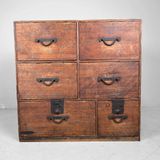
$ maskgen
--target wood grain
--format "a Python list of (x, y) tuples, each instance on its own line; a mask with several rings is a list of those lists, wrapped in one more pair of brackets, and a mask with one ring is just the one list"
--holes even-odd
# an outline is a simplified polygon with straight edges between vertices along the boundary
[[(43, 22), (35, 23), (29, 22), (31, 23), (15, 23), (15, 27), (16, 33), (15, 31), (16, 41), (16, 48), (17, 60), (75, 60), (76, 58), (76, 41), (77, 37), (76, 30), (76, 22), (51, 22), (47, 21), (49, 22)], [(57, 37), (57, 42), (50, 45), (50, 46), (46, 47), (40, 44), (35, 42), (35, 39), (42, 38), (54, 38), (52, 37)]]
[(116, 123), (111, 120), (108, 119), (108, 115), (112, 114), (112, 105), (111, 101), (99, 101), (98, 104), (98, 135), (101, 136), (109, 136), (113, 137), (120, 136), (131, 136), (131, 137), (135, 136), (139, 136), (139, 130), (140, 114), (140, 110), (139, 101), (125, 101), (124, 108), (124, 114), (125, 114), (129, 117), (120, 123)]
[[(33, 63), (20, 63), (17, 65), (18, 79), (18, 89), (19, 99), (43, 99), (64, 98), (76, 98), (77, 96), (77, 81), (76, 72), (77, 72), (75, 63), (41, 63), (37, 64)], [(37, 82), (36, 78), (53, 78), (51, 77), (55, 77), (59, 78), (59, 82), (55, 83), (54, 82), (51, 86), (47, 86), (41, 83)]]
[[(140, 21), (122, 21), (124, 22), (118, 21), (90, 21), (84, 22), (86, 21), (81, 21), (80, 23), (79, 21), (80, 39), (79, 37), (80, 43), (80, 59), (83, 60), (101, 59), (114, 60), (116, 59), (121, 60), (125, 59), (132, 60), (139, 60), (140, 50), (140, 31)], [(121, 38), (120, 42), (116, 42), (115, 44), (111, 46), (107, 46), (102, 43), (104, 42), (99, 42), (98, 39), (102, 37), (110, 37), (108, 38), (115, 37), (119, 37)]]
[[(138, 73), (139, 67), (139, 63), (137, 62), (103, 62), (101, 63), (81, 63), (80, 66), (80, 98), (91, 98), (102, 99), (123, 98), (139, 98), (139, 71)], [(113, 84), (109, 85), (104, 84), (102, 81), (98, 82), (97, 83), (97, 78), (100, 77), (113, 77), (111, 76), (116, 76), (120, 77), (120, 81), (115, 81)]]
[[(48, 120), (46, 116), (54, 115), (56, 114), (51, 114), (51, 110), (50, 101), (36, 101), (24, 102), (24, 101), (19, 103), (20, 111), (19, 115), (20, 117), (20, 133), (22, 132), (21, 136), (24, 137), (44, 137), (55, 136), (59, 137), (68, 136), (94, 136), (95, 134), (95, 102), (93, 101), (70, 101), (66, 100), (64, 104), (64, 114), (60, 114), (63, 115), (68, 115), (69, 119), (66, 121), (64, 121), (60, 124), (56, 124), (53, 122)], [(30, 131), (34, 132), (32, 133), (34, 134), (23, 134), (24, 130), (25, 132)]]
[[(21, 21), (15, 22), (15, 42), (16, 52), (17, 84), (18, 113), (19, 129), (19, 140), (22, 141), (95, 141), (103, 141), (140, 140), (140, 101), (141, 59), (141, 20), (135, 19), (119, 19), (115, 20), (77, 20), (33, 21)], [(118, 124), (107, 118), (112, 112), (112, 107), (111, 100), (120, 98), (125, 100), (124, 113), (129, 117)], [(69, 119), (59, 124), (55, 124), (52, 120), (47, 119), (48, 116), (58, 115), (51, 113), (51, 99), (60, 99), (64, 99), (64, 113), (59, 116), (69, 116)], [(58, 77), (60, 82), (54, 83), (50, 86), (46, 86), (42, 83), (37, 82), (36, 78), (51, 78)], [(120, 42), (116, 41), (112, 46), (106, 46), (102, 41), (98, 42), (101, 37), (113, 38), (111, 37), (121, 37)], [(57, 38), (57, 42), (53, 43), (48, 47), (34, 41), (39, 38), (43, 38), (48, 39), (53, 38)], [(104, 82), (102, 81), (97, 81), (97, 77), (121, 77), (118, 81), (113, 82), (108, 80)], [(112, 44), (112, 41), (107, 42)]]

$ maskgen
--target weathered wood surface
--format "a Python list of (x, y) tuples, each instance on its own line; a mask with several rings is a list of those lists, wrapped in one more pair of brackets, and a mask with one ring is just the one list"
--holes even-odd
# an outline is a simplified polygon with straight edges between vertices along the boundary
[[(50, 101), (33, 101), (29, 102), (28, 101), (24, 102), (20, 102), (19, 104), (20, 110), (19, 114), (20, 118), (20, 132), (20, 136), (25, 137), (42, 137), (55, 136), (59, 137), (68, 136), (94, 136), (96, 132), (95, 131), (95, 102), (93, 101), (65, 101), (64, 106), (64, 113), (59, 115), (65, 115), (69, 116), (68, 120), (62, 122), (62, 123), (58, 124), (54, 123), (51, 119), (51, 121), (47, 119), (47, 116), (55, 115), (56, 114), (51, 114), (51, 110)], [(22, 134), (28, 131), (29, 132), (33, 132), (33, 134)]]
[[(29, 21), (15, 22), (15, 31), (17, 71), (18, 117), (19, 115), (19, 135), (20, 141), (70, 141), (85, 140), (89, 141), (94, 140), (140, 140), (140, 86), (141, 44), (141, 20), (81, 20), (79, 21)], [(63, 115), (68, 115), (69, 119), (58, 124), (48, 120), (47, 116), (53, 115), (50, 110), (51, 108), (50, 99), (64, 98), (65, 108)], [(124, 113), (129, 117), (118, 124), (107, 118), (112, 112), (111, 100), (119, 98), (124, 99), (125, 103), (124, 109)], [(37, 82), (36, 78), (51, 78), (58, 77), (59, 81), (49, 86), (47, 86), (42, 83)], [(108, 47), (102, 42), (97, 41), (102, 37), (109, 38), (120, 37), (120, 41), (116, 40), (114, 44)], [(40, 38), (48, 39), (53, 38), (57, 38), (57, 42), (45, 47), (40, 43), (34, 41)], [(121, 77), (113, 82), (111, 79), (104, 79), (104, 81), (97, 81), (97, 77)], [(110, 44), (114, 41), (111, 40), (106, 43)]]
[[(79, 33), (80, 39), (79, 37), (80, 43), (80, 60), (101, 59), (115, 60), (116, 59), (121, 60), (125, 59), (132, 60), (139, 60), (140, 50), (140, 21), (131, 22), (125, 21), (121, 22), (115, 21), (108, 22), (110, 21), (93, 21), (95, 22), (89, 21), (85, 22), (81, 21), (79, 24)], [(103, 38), (101, 37), (106, 37), (110, 38), (115, 37), (120, 37), (121, 40), (119, 42), (115, 42), (115, 44), (111, 46), (106, 46), (103, 42), (99, 42), (99, 38)], [(107, 42), (110, 43), (112, 42)]]
[(98, 135), (101, 136), (109, 136), (113, 137), (120, 136), (131, 136), (131, 137), (135, 136), (139, 136), (139, 132), (140, 114), (140, 106), (139, 101), (125, 101), (124, 108), (124, 114), (128, 116), (128, 118), (123, 120), (121, 123), (116, 123), (112, 120), (110, 120), (108, 119), (108, 115), (112, 114), (112, 105), (111, 101), (99, 101), (98, 104)]
[[(16, 31), (15, 33), (16, 39), (16, 48), (17, 60), (72, 60), (76, 59), (76, 50), (77, 46), (76, 39), (77, 39), (76, 22), (41, 22), (37, 23), (31, 22), (29, 23), (15, 23), (15, 27)], [(51, 45), (46, 47), (39, 43), (35, 42), (35, 40), (40, 38), (43, 38), (48, 39), (53, 38), (57, 38), (57, 42), (52, 44)]]
[[(139, 98), (139, 71), (138, 73), (139, 67), (139, 63), (137, 62), (103, 62), (101, 63), (84, 63), (80, 64), (80, 98), (90, 98), (103, 99), (124, 98)], [(97, 79), (99, 77), (107, 77), (109, 78), (115, 76), (113, 77), (117, 77), (121, 78), (117, 81), (114, 81), (113, 84), (106, 84), (101, 81), (98, 82)]]
[[(74, 63), (42, 63), (38, 64), (32, 63), (20, 63), (17, 65), (18, 79), (18, 90), (19, 98), (22, 99), (43, 99), (64, 98), (76, 98), (77, 96), (77, 79), (76, 72), (77, 74), (76, 68), (76, 64)], [(54, 83), (50, 86), (47, 86), (42, 83), (37, 82), (37, 78), (55, 78), (53, 77), (59, 78), (59, 81)]]

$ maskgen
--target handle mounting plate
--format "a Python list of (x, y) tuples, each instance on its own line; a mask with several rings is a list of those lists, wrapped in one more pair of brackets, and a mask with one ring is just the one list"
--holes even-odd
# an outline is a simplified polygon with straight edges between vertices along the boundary
[(124, 101), (125, 100), (121, 99), (114, 100), (116, 99), (112, 100), (112, 113), (115, 114), (123, 114), (124, 112)]
[(51, 102), (51, 113), (56, 114), (63, 114), (64, 112), (64, 99), (52, 99)]

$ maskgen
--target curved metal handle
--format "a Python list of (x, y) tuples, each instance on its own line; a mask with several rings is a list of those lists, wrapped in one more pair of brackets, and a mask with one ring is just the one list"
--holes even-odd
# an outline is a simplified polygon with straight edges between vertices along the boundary
[[(116, 41), (119, 42), (120, 42), (121, 38), (119, 37), (101, 37), (103, 38), (99, 38), (99, 42), (103, 42), (106, 46), (110, 46), (114, 45)], [(112, 43), (107, 43), (107, 41), (111, 42)]]
[(44, 46), (46, 47), (51, 45), (52, 43), (56, 43), (57, 42), (57, 38), (48, 38), (50, 39), (44, 38), (38, 38), (40, 39), (36, 39), (35, 42), (39, 43)]
[(102, 82), (106, 85), (110, 85), (114, 83), (114, 82), (118, 82), (120, 79), (120, 77), (118, 76), (113, 76), (111, 77), (99, 77), (97, 78), (97, 82)]
[(46, 86), (50, 86), (54, 83), (55, 83), (59, 82), (59, 78), (55, 77), (51, 78), (39, 78), (35, 79), (37, 80), (37, 82), (44, 84)]
[(48, 116), (47, 119), (54, 122), (54, 123), (59, 124), (63, 122), (63, 121), (67, 121), (69, 118), (69, 116), (67, 115), (63, 115), (65, 116)]
[(119, 115), (114, 114), (110, 115), (108, 117), (109, 120), (113, 120), (115, 123), (119, 123), (124, 122), (122, 121), (128, 118), (129, 117), (125, 114), (123, 115)]

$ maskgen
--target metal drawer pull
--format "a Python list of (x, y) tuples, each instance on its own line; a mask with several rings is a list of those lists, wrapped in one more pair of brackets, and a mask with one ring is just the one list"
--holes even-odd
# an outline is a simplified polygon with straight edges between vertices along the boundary
[[(119, 37), (101, 37), (103, 38), (99, 38), (99, 42), (103, 42), (106, 46), (110, 46), (114, 45), (116, 41), (119, 42), (120, 42), (121, 38)], [(108, 40), (110, 43), (107, 43)]]
[(114, 82), (118, 82), (120, 79), (120, 77), (118, 76), (113, 76), (111, 77), (99, 77), (97, 78), (97, 82), (102, 82), (107, 85), (110, 85), (114, 83)]
[(126, 115), (119, 115), (111, 114), (113, 115), (109, 115), (108, 118), (110, 120), (112, 120), (116, 123), (120, 123), (124, 120), (128, 118), (128, 116)]
[(51, 86), (54, 82), (55, 83), (59, 82), (59, 78), (55, 77), (53, 78), (39, 78), (35, 79), (38, 80), (36, 81), (43, 84), (47, 86)]
[(44, 46), (46, 47), (51, 45), (52, 43), (56, 43), (58, 39), (56, 38), (48, 38), (50, 39), (44, 38), (38, 38), (40, 39), (36, 39), (35, 42), (39, 43)]
[(69, 118), (69, 116), (65, 115), (63, 116), (48, 116), (47, 119), (54, 122), (54, 123), (59, 124), (63, 122), (63, 121), (67, 121)]

